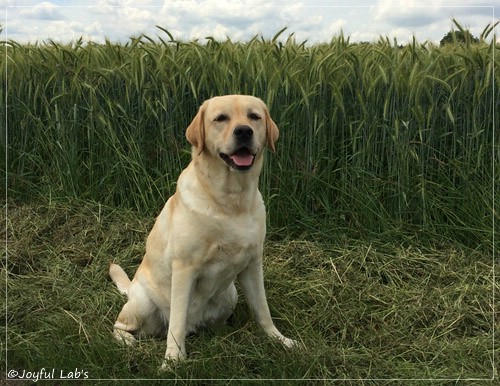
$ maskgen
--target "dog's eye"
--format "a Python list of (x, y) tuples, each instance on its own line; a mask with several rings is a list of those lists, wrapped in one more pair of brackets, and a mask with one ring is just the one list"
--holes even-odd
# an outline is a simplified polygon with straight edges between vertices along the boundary
[(217, 116), (214, 120), (214, 121), (219, 122), (224, 122), (228, 120), (228, 116), (224, 114), (221, 114)]
[(261, 118), (258, 114), (254, 113), (249, 113), (248, 116), (249, 119), (252, 120), (257, 121), (255, 120), (260, 120)]

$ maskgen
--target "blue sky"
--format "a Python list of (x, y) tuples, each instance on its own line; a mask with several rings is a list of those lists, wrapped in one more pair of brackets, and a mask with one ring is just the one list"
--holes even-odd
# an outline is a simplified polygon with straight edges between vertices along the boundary
[(438, 42), (453, 27), (452, 18), (456, 18), (463, 27), (468, 28), (477, 37), (488, 24), (497, 21), (500, 14), (500, 0), (484, 1), (402, 0), (339, 0), (335, 1), (317, 0), (158, 0), (76, 0), (72, 1), (0, 0), (0, 23), (3, 29), (0, 39), (10, 39), (20, 43), (33, 42), (43, 42), (51, 39), (58, 42), (67, 43), (82, 37), (99, 43), (106, 39), (117, 42), (125, 42), (132, 36), (137, 36), (143, 33), (153, 38), (157, 36), (168, 37), (155, 26), (159, 25), (169, 30), (176, 38), (184, 40), (198, 39), (202, 41), (208, 36), (221, 40), (247, 40), (256, 35), (271, 37), (282, 28), (288, 28), (283, 36), (288, 37), (292, 32), (299, 43), (305, 40), (311, 42), (328, 41), (341, 31), (353, 41), (376, 41), (381, 36), (395, 38), (402, 44), (412, 40), (413, 35), (420, 42), (428, 40)]

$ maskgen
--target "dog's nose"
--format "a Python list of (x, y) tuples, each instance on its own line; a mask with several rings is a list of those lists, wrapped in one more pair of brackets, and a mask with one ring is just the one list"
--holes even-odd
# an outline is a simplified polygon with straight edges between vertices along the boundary
[(246, 125), (240, 125), (235, 128), (233, 133), (236, 138), (241, 139), (250, 139), (253, 135), (253, 129), (250, 127)]

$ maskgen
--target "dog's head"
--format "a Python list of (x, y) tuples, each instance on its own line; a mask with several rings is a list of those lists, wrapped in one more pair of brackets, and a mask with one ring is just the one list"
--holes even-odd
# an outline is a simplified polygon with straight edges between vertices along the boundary
[(271, 118), (268, 109), (262, 100), (253, 96), (237, 95), (228, 95), (213, 98), (204, 102), (186, 132), (187, 139), (193, 146), (193, 155), (196, 156), (205, 153), (213, 158), (217, 158), (229, 168), (234, 171), (251, 171), (255, 163), (260, 157), (266, 145), (275, 152), (275, 143), (279, 135), (279, 130)]

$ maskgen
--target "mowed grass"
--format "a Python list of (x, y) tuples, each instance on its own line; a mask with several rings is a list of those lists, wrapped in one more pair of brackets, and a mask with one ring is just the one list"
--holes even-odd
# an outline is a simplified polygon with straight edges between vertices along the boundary
[(491, 249), (471, 249), (444, 241), (407, 239), (355, 239), (341, 233), (291, 240), (279, 233), (270, 232), (265, 250), (265, 282), (271, 311), (277, 325), (285, 334), (300, 341), (303, 346), (295, 350), (288, 350), (263, 335), (241, 297), (233, 317), (227, 325), (207, 329), (187, 339), (188, 359), (163, 373), (158, 371), (165, 349), (165, 341), (148, 339), (131, 348), (119, 346), (111, 336), (112, 325), (125, 300), (116, 290), (107, 273), (110, 261), (119, 262), (131, 276), (142, 258), (145, 238), (155, 219), (130, 210), (118, 209), (80, 201), (28, 204), (9, 203), (7, 220), (1, 223), (8, 242), (8, 254), (0, 284), (7, 290), (6, 325), (1, 327), (6, 354), (0, 365), (6, 371), (38, 371), (43, 368), (67, 373), (79, 369), (97, 384), (110, 384), (112, 379), (177, 379), (179, 384), (207, 384), (210, 379), (228, 380), (297, 379), (299, 384), (330, 383), (329, 379), (347, 379), (346, 384), (390, 384), (389, 379), (414, 379), (414, 384), (423, 384), (425, 379), (441, 379), (435, 384), (449, 384), (444, 379), (477, 379), (467, 384), (481, 384), (495, 375), (493, 336), (493, 298), (493, 265)]

